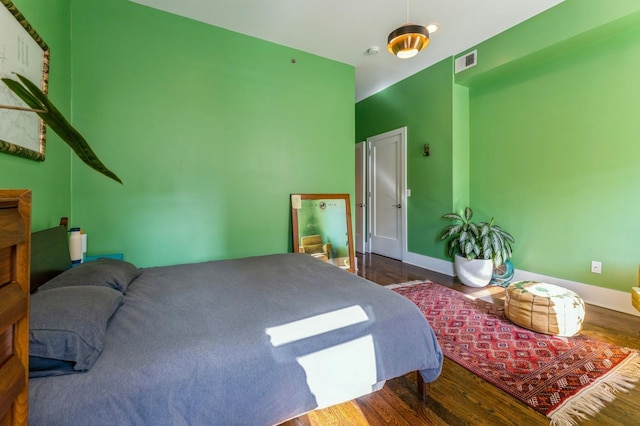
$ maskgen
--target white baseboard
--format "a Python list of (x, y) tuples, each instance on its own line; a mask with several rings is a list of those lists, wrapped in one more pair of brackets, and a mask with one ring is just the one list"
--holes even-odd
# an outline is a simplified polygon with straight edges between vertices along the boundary
[[(586, 303), (605, 308), (640, 317), (640, 313), (631, 305), (631, 286), (628, 292), (619, 291), (568, 280), (543, 275), (516, 269), (514, 275), (513, 281), (527, 280), (544, 282), (557, 285), (568, 289), (578, 294)], [(455, 276), (453, 262), (430, 257), (414, 253), (406, 252), (403, 262), (421, 267), (450, 276)]]
[(570, 290), (578, 294), (585, 302), (590, 304), (636, 316), (640, 316), (640, 313), (631, 305), (631, 286), (629, 292), (625, 292), (587, 284), (543, 275), (515, 269), (514, 280), (528, 280), (545, 282), (561, 286)]
[(450, 276), (454, 276), (455, 274), (453, 262), (430, 257), (410, 252), (405, 252), (403, 262), (417, 266), (427, 269)]

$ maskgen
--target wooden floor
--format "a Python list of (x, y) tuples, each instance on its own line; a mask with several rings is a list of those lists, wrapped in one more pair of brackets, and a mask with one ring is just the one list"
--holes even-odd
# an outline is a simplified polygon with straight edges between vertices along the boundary
[[(415, 373), (391, 380), (379, 391), (350, 402), (321, 410), (317, 410), (282, 424), (288, 426), (313, 425), (341, 425), (358, 426), (407, 425), (411, 426), (432, 425), (549, 425), (549, 419), (533, 410), (446, 358), (441, 376), (427, 387), (428, 397), (425, 403), (419, 398), (416, 388)], [(504, 289), (494, 286), (478, 289), (464, 286), (451, 277), (376, 255), (358, 255), (359, 275), (381, 285), (417, 280), (430, 280), (502, 305), (504, 296)], [(586, 319), (582, 333), (622, 346), (640, 349), (640, 318), (587, 304)], [(605, 407), (596, 417), (580, 421), (579, 425), (640, 425), (640, 382), (637, 387), (628, 393), (619, 393), (617, 399)]]

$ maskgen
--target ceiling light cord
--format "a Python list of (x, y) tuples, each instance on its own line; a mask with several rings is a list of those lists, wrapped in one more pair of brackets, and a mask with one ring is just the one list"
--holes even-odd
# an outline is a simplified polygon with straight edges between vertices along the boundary
[(409, 0), (406, 0), (406, 18), (405, 23), (409, 23)]

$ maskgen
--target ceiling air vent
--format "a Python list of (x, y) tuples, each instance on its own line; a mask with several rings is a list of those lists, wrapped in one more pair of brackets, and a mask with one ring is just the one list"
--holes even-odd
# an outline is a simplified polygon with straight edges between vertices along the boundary
[(476, 65), (477, 63), (477, 50), (473, 50), (475, 51), (470, 52), (465, 55), (460, 57), (455, 60), (455, 74), (460, 72)]

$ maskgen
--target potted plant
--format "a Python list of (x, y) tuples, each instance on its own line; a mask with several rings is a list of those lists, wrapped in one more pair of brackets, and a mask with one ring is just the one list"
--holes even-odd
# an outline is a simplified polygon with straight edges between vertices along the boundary
[(515, 243), (513, 236), (494, 223), (494, 218), (489, 222), (472, 222), (473, 212), (471, 208), (466, 207), (463, 214), (453, 213), (444, 214), (443, 218), (454, 220), (456, 222), (444, 228), (440, 235), (440, 241), (447, 240), (446, 245), (447, 254), (454, 258), (455, 271), (461, 281), (466, 285), (474, 287), (484, 287), (490, 282), (494, 266), (498, 267), (511, 257), (512, 253), (511, 244)]

